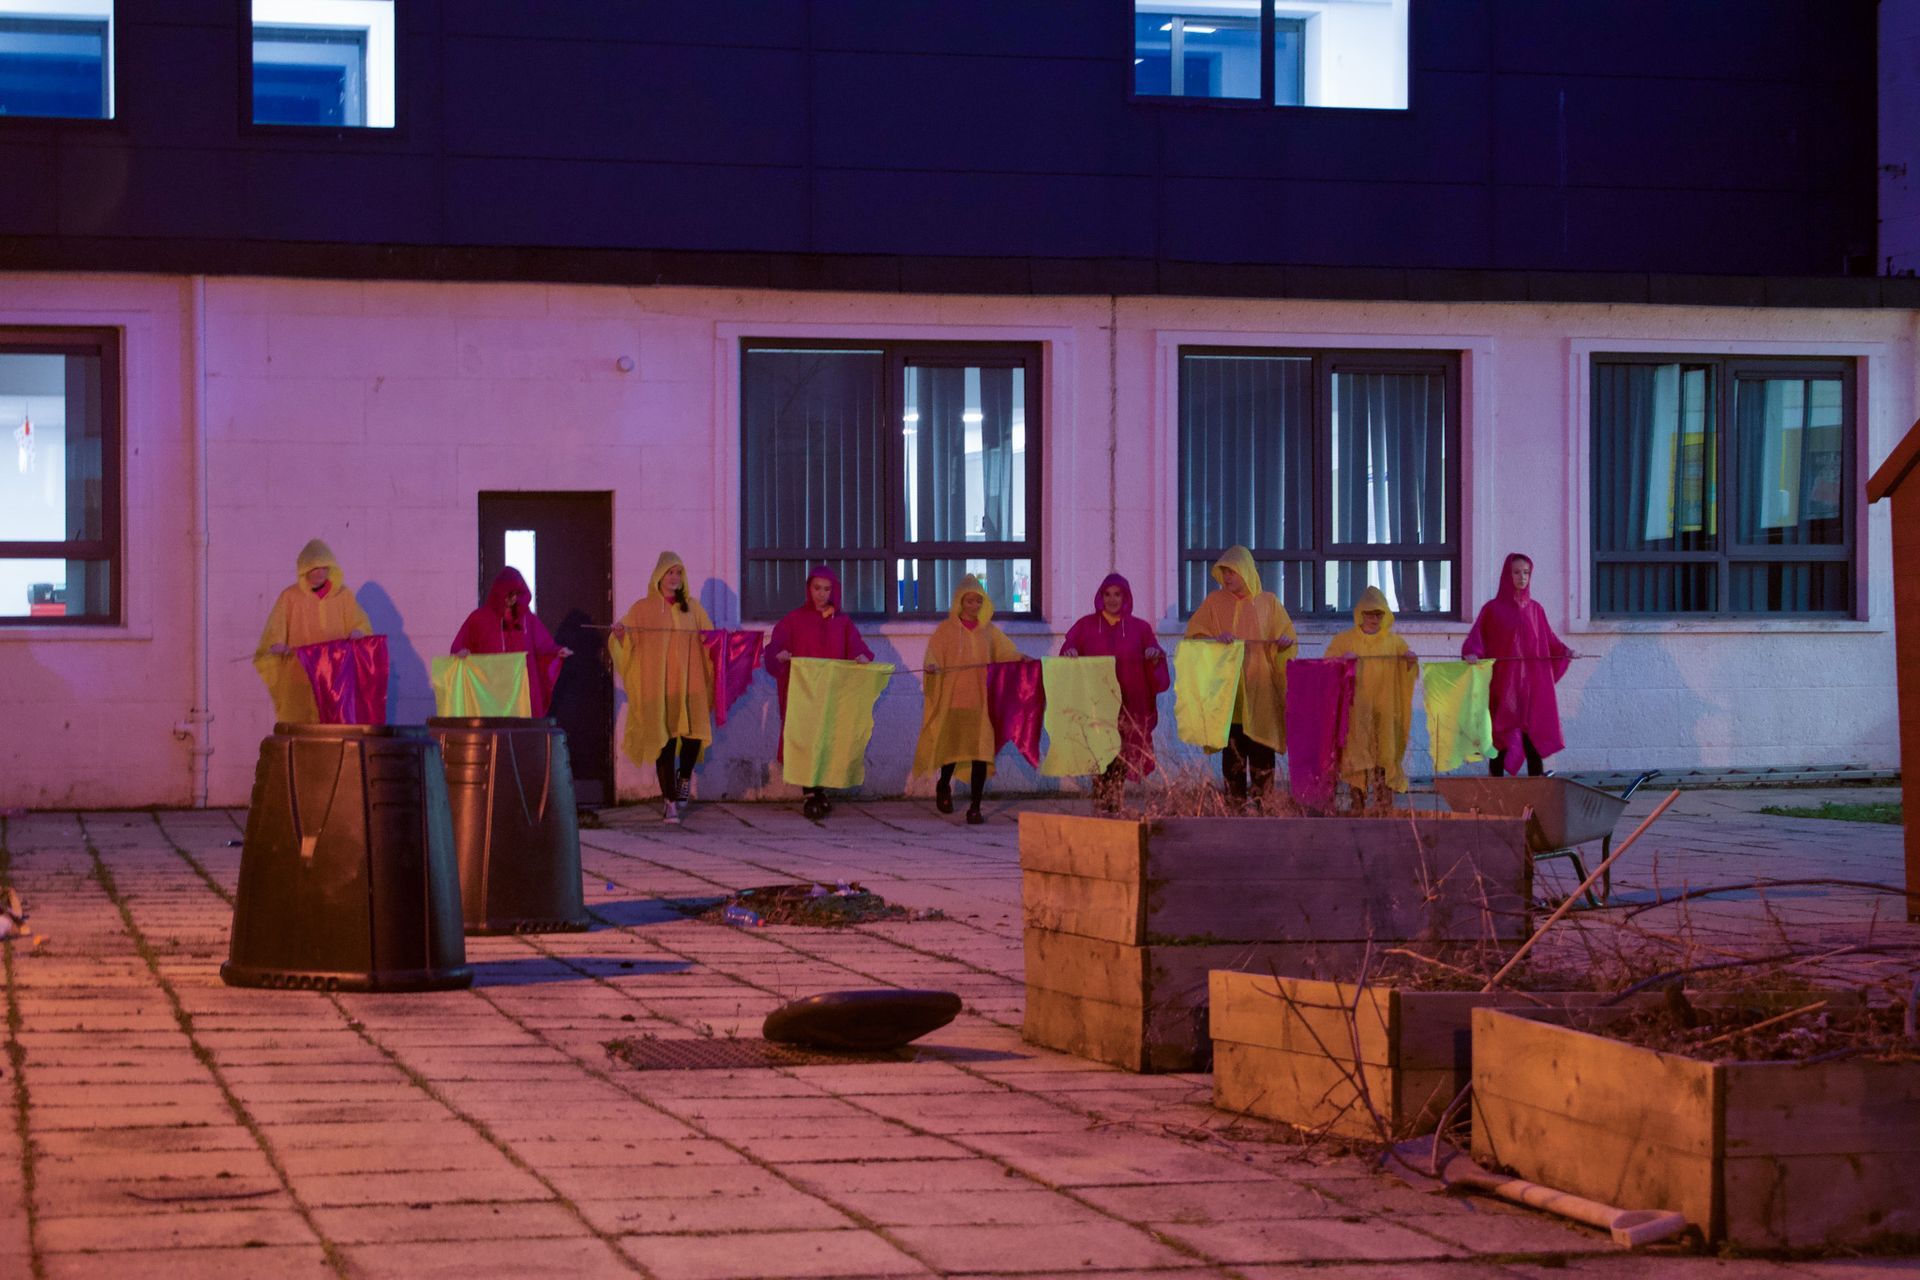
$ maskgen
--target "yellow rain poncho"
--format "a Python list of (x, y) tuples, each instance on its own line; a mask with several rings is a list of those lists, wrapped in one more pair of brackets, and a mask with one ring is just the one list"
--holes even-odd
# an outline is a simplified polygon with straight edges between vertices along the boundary
[(1263, 590), (1252, 555), (1244, 546), (1235, 546), (1222, 555), (1211, 571), (1216, 582), (1223, 582), (1222, 568), (1232, 568), (1239, 574), (1248, 594), (1242, 598), (1222, 586), (1209, 593), (1188, 621), (1188, 638), (1212, 638), (1225, 634), (1247, 642), (1232, 718), (1250, 738), (1279, 752), (1285, 752), (1285, 663), (1297, 650), (1295, 631), (1289, 615), (1276, 596)]
[[(1413, 689), (1419, 668), (1404, 640), (1393, 634), (1394, 616), (1384, 595), (1377, 587), (1367, 586), (1354, 606), (1355, 627), (1334, 637), (1324, 655), (1329, 658), (1356, 656), (1354, 693), (1340, 765), (1341, 777), (1351, 786), (1365, 791), (1370, 770), (1383, 769), (1387, 787), (1399, 793), (1409, 790), (1403, 762), (1410, 734)], [(1362, 612), (1378, 609), (1385, 615), (1378, 632), (1369, 636), (1359, 627)]]
[[(662, 552), (650, 576), (648, 593), (630, 607), (619, 622), (626, 634), (617, 631), (609, 638), (608, 649), (628, 699), (622, 748), (627, 758), (643, 768), (653, 768), (661, 751), (672, 738), (694, 739), (705, 746), (713, 741), (712, 715), (714, 675), (700, 632), (713, 629), (711, 620), (686, 583), (684, 565), (677, 553)], [(673, 567), (681, 567), (687, 604), (684, 610), (664, 592), (662, 580)]]
[[(372, 634), (372, 624), (350, 589), (346, 587), (335, 556), (322, 540), (315, 538), (302, 549), (297, 559), (296, 582), (282, 591), (272, 607), (252, 662), (272, 695), (276, 721), (297, 724), (318, 723), (319, 715), (309, 679), (295, 656), (271, 652), (276, 643), (290, 650), (306, 645), (349, 638), (353, 633)], [(307, 576), (313, 569), (327, 569), (324, 593), (308, 585)]]
[[(988, 700), (987, 664), (1018, 660), (1022, 655), (992, 620), (993, 602), (977, 578), (970, 574), (962, 578), (953, 595), (948, 618), (935, 629), (926, 652), (926, 664), (938, 668), (925, 676), (923, 723), (912, 766), (914, 776), (932, 773), (944, 764), (985, 761), (991, 774), (996, 752)], [(983, 598), (976, 625), (970, 630), (960, 620), (962, 599), (971, 592)]]

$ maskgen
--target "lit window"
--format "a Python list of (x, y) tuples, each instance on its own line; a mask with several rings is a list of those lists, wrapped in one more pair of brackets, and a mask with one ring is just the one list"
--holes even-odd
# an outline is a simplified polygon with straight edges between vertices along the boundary
[(392, 128), (395, 122), (394, 15), (392, 0), (252, 0), (252, 115), (253, 123), (340, 128)]
[(0, 477), (0, 625), (113, 623), (119, 616), (120, 481), (117, 412), (118, 343), (113, 333), (87, 330), (0, 331)]
[(1264, 582), (1294, 616), (1346, 617), (1366, 585), (1379, 586), (1399, 615), (1457, 617), (1459, 594), (1459, 359), (1454, 353), (1425, 351), (1277, 351), (1193, 348), (1180, 352), (1179, 397), (1181, 605), (1189, 614), (1213, 587), (1209, 570), (1230, 545), (1250, 548)]
[(1603, 617), (1735, 614), (1849, 615), (1853, 608), (1853, 364), (1846, 360), (1609, 355), (1595, 358), (1592, 368), (1593, 611)]
[(1403, 109), (1407, 104), (1407, 0), (1276, 0), (1267, 8), (1258, 0), (1134, 0), (1133, 84), (1137, 95), (1260, 102), (1294, 106)]
[(0, 115), (13, 116), (106, 119), (112, 117), (112, 0), (0, 0)]
[(748, 343), (742, 365), (742, 427), (745, 505), (743, 610), (751, 618), (779, 617), (801, 601), (810, 565), (825, 561), (841, 575), (847, 611), (872, 616), (944, 616), (959, 579), (972, 572), (983, 581), (1003, 617), (1039, 613), (1037, 523), (1040, 353), (1034, 346)]

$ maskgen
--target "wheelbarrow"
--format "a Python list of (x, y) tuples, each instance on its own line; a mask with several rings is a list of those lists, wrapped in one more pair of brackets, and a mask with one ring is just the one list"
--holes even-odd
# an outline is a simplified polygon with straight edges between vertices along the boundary
[[(1435, 777), (1435, 790), (1455, 812), (1527, 818), (1526, 843), (1536, 862), (1565, 858), (1571, 862), (1578, 883), (1585, 883), (1589, 875), (1577, 846), (1597, 840), (1601, 842), (1600, 862), (1604, 863), (1610, 852), (1613, 828), (1634, 792), (1657, 773), (1650, 770), (1633, 779), (1619, 795), (1555, 776), (1497, 777)], [(1611, 895), (1611, 868), (1603, 871), (1598, 885), (1586, 889), (1586, 906), (1601, 907)]]

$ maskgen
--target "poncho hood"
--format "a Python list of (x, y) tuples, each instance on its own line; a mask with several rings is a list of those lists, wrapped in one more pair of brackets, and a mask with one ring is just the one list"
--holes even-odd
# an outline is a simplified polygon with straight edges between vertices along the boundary
[(829, 583), (831, 589), (830, 604), (833, 614), (842, 612), (842, 586), (840, 578), (832, 568), (824, 563), (810, 567), (805, 588), (806, 594), (803, 604), (807, 607), (812, 607), (811, 584), (814, 579), (820, 579)]
[(1223, 568), (1232, 568), (1238, 573), (1250, 596), (1256, 596), (1262, 593), (1263, 588), (1258, 570), (1251, 552), (1244, 546), (1237, 545), (1228, 549), (1215, 563), (1211, 570), (1211, 575), (1216, 582), (1224, 586)]
[(1108, 587), (1118, 586), (1122, 593), (1120, 616), (1126, 618), (1134, 616), (1134, 600), (1128, 580), (1122, 575), (1116, 572), (1103, 579), (1096, 591), (1093, 603), (1093, 613), (1098, 614), (1104, 613), (1104, 596)]
[(328, 571), (329, 594), (343, 586), (344, 577), (336, 558), (324, 540), (316, 538), (309, 541), (302, 549), (297, 558), (296, 580), (302, 590), (313, 594), (314, 590), (306, 581), (307, 574), (314, 568), (325, 567)]
[(983, 598), (977, 621), (977, 625), (984, 626), (991, 622), (994, 614), (994, 601), (976, 575), (966, 574), (957, 585), (950, 601), (949, 617), (956, 622), (961, 621), (961, 602), (967, 593), (977, 593)]
[(1379, 634), (1384, 635), (1392, 633), (1395, 621), (1395, 615), (1383, 592), (1376, 586), (1368, 585), (1356, 600), (1353, 611), (1356, 629), (1362, 625), (1362, 614), (1370, 610), (1378, 610), (1385, 614)]
[(662, 597), (672, 603), (672, 597), (662, 588), (662, 580), (669, 570), (675, 567), (681, 568), (683, 575), (683, 589), (691, 595), (690, 583), (685, 581), (685, 566), (680, 556), (672, 551), (662, 551), (651, 573), (649, 580), (649, 595)]
[(1530, 589), (1522, 590), (1515, 587), (1511, 579), (1511, 570), (1516, 563), (1524, 563), (1532, 570), (1534, 563), (1530, 557), (1521, 553), (1510, 553), (1504, 561), (1495, 598), (1502, 603), (1517, 608), (1530, 602), (1531, 596)]
[[(490, 587), (484, 604), (485, 608), (504, 621), (518, 622), (525, 616), (533, 612), (530, 590), (521, 572), (510, 566), (501, 570)], [(508, 602), (508, 597), (518, 595), (518, 604), (511, 606)]]

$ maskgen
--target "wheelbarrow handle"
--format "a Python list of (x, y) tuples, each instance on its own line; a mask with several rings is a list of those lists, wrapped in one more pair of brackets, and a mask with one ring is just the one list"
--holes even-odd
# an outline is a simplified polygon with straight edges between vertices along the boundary
[(1645, 771), (1632, 780), (1621, 795), (1622, 801), (1630, 799), (1642, 785), (1658, 776), (1658, 771)]

